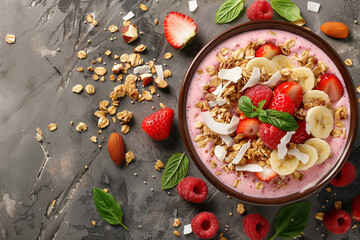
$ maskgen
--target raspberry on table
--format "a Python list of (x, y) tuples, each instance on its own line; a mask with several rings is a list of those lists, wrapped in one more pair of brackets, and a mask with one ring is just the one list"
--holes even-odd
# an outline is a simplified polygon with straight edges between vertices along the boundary
[(332, 233), (337, 234), (343, 234), (347, 232), (350, 228), (351, 224), (351, 217), (345, 210), (341, 209), (332, 209), (327, 212), (324, 216), (323, 221), (324, 226)]
[(214, 214), (209, 212), (202, 212), (195, 216), (191, 222), (191, 228), (195, 235), (202, 239), (209, 239), (215, 236), (217, 232), (219, 227), (219, 223), (218, 220)]
[(257, 20), (272, 19), (273, 17), (273, 10), (270, 4), (265, 0), (257, 0), (250, 5), (247, 10), (247, 15), (250, 20)]
[(259, 133), (261, 139), (266, 146), (274, 150), (277, 150), (277, 145), (280, 144), (280, 140), (286, 135), (286, 131), (280, 129), (270, 124), (264, 123), (263, 122), (260, 126)]
[(250, 88), (245, 92), (245, 96), (249, 97), (251, 99), (254, 106), (258, 107), (258, 103), (262, 101), (262, 100), (266, 100), (263, 109), (266, 109), (267, 105), (268, 105), (273, 94), (272, 90), (269, 87), (259, 84), (255, 86)]
[(350, 184), (355, 180), (356, 174), (355, 168), (352, 163), (347, 161), (344, 165), (340, 171), (330, 182), (334, 187), (343, 187)]
[(291, 114), (292, 116), (295, 112), (295, 105), (291, 98), (285, 94), (279, 93), (275, 95), (274, 95), (270, 101), (269, 106), (268, 104), (268, 109), (271, 109), (283, 112), (287, 112)]
[(265, 238), (269, 230), (269, 224), (268, 220), (261, 215), (259, 214), (249, 214), (244, 217), (242, 221), (242, 225), (245, 233), (251, 240), (261, 240)]
[(353, 199), (352, 206), (352, 218), (356, 221), (360, 221), (360, 194), (358, 195)]
[(203, 202), (206, 198), (208, 193), (208, 189), (207, 185), (202, 179), (195, 177), (187, 177), (183, 179), (182, 179), (177, 186), (177, 190), (180, 197), (185, 200), (191, 202), (199, 203)]

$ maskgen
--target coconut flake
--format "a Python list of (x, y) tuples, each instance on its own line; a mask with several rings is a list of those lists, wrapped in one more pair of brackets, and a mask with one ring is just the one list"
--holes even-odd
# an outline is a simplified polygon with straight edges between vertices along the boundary
[(309, 155), (301, 152), (300, 151), (300, 150), (296, 148), (294, 149), (290, 149), (287, 154), (293, 155), (294, 156), (298, 159), (304, 164), (305, 164), (309, 161), (310, 157)]
[(228, 135), (226, 135), (220, 134), (220, 138), (222, 139), (227, 146), (228, 147), (232, 147), (234, 143), (234, 142), (233, 138)]
[(192, 12), (196, 10), (198, 6), (198, 5), (196, 0), (192, 0), (190, 1), (189, 2), (189, 8), (190, 12)]
[(188, 235), (188, 234), (192, 233), (192, 231), (191, 224), (186, 224), (188, 225), (184, 225), (184, 229), (183, 233), (184, 235)]
[(219, 95), (221, 93), (222, 87), (222, 83), (220, 83), (220, 84), (213, 93), (215, 95)]
[(281, 71), (277, 71), (276, 73), (272, 75), (270, 79), (267, 82), (263, 83), (259, 83), (261, 84), (268, 87), (271, 87), (277, 84), (281, 78), (282, 76), (280, 72)]
[(210, 108), (212, 108), (216, 106), (218, 104), (214, 101), (209, 101), (208, 103)]
[(123, 18), (124, 22), (125, 21), (129, 20), (135, 16), (133, 12), (131, 11), (127, 13)]
[(289, 131), (291, 132), (287, 132), (285, 136), (280, 140), (280, 144), (277, 145), (278, 153), (278, 155), (279, 159), (283, 159), (288, 151), (286, 146), (290, 141), (293, 134), (295, 134), (295, 131)]
[(255, 67), (254, 66), (253, 71), (248, 81), (240, 91), (241, 92), (247, 88), (249, 88), (253, 86), (257, 85), (260, 78), (260, 69)]
[(219, 161), (223, 161), (225, 159), (227, 152), (227, 150), (225, 148), (218, 145), (217, 145), (214, 150), (214, 153), (217, 158)]
[(306, 128), (305, 129), (308, 134), (312, 133), (310, 131), (310, 126), (307, 122), (306, 124)]
[(237, 83), (238, 81), (242, 76), (242, 68), (238, 67), (234, 67), (236, 68), (228, 69), (221, 69), (218, 74), (218, 78), (225, 80), (228, 80), (232, 82)]
[(215, 121), (211, 115), (209, 111), (204, 111), (206, 112), (201, 112), (200, 114), (202, 117), (204, 121), (204, 122), (210, 129), (211, 130), (219, 134), (229, 135), (227, 134), (229, 134), (226, 127), (227, 124), (220, 123)]
[(141, 65), (143, 66), (138, 66), (134, 68), (134, 74), (138, 74), (150, 72), (150, 67), (147, 65)]
[(219, 107), (220, 106), (221, 106), (227, 103), (228, 102), (224, 99), (216, 99), (215, 101)]
[(155, 67), (158, 77), (160, 80), (164, 80), (163, 71), (162, 65), (155, 65)]
[(221, 89), (219, 93), (218, 95), (217, 93), (217, 97), (220, 97), (225, 89), (226, 89), (229, 84), (233, 82), (232, 81), (228, 81)]
[(309, 11), (315, 12), (319, 12), (319, 10), (321, 5), (319, 3), (308, 1), (307, 8)]
[(239, 123), (240, 120), (241, 119), (235, 116), (233, 116), (229, 124), (227, 124), (227, 128), (228, 134), (229, 134), (233, 133), (236, 129)]
[(251, 140), (250, 139), (247, 143), (242, 146), (235, 158), (232, 162), (232, 164), (238, 164), (243, 157), (246, 151), (250, 148), (251, 144)]
[(245, 165), (239, 165), (235, 166), (235, 170), (237, 171), (241, 171), (258, 172), (262, 172), (265, 170), (257, 164), (247, 164)]

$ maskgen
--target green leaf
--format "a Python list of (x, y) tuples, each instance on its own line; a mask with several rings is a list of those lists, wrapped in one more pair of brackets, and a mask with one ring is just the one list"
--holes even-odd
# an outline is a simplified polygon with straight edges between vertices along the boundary
[(245, 96), (241, 96), (241, 97), (238, 102), (239, 107), (241, 111), (245, 114), (246, 117), (253, 118), (257, 117), (259, 114), (258, 109), (253, 105), (252, 101), (249, 97)]
[(129, 230), (128, 229), (122, 222), (122, 218), (123, 214), (119, 204), (117, 203), (112, 195), (107, 193), (101, 189), (93, 187), (93, 197), (95, 205), (100, 215), (104, 220), (113, 225), (121, 225), (125, 230)]
[(287, 20), (292, 22), (298, 20), (302, 18), (300, 14), (300, 10), (294, 3), (289, 0), (271, 0), (271, 5), (274, 10), (281, 16)]
[(274, 235), (269, 239), (272, 240), (277, 236), (284, 239), (290, 239), (299, 236), (303, 230), (304, 230), (308, 223), (309, 214), (311, 205), (307, 200), (306, 202), (301, 202), (286, 206), (279, 212), (275, 220), (274, 226), (276, 231)]
[(266, 100), (263, 100), (259, 102), (258, 105), (258, 109), (262, 109), (266, 102)]
[(216, 13), (215, 20), (216, 23), (221, 23), (219, 24), (226, 23), (233, 21), (240, 13), (243, 9), (243, 7), (245, 0), (227, 0), (220, 6)]
[(162, 175), (161, 184), (161, 189), (169, 189), (175, 187), (186, 175), (188, 171), (189, 165), (189, 161), (185, 153), (181, 154), (182, 153), (176, 153), (171, 156), (168, 161)]
[(297, 122), (291, 114), (286, 112), (282, 112), (275, 110), (271, 109), (264, 110), (262, 110), (259, 115), (259, 120), (264, 123), (267, 123), (273, 125), (278, 128), (285, 131), (293, 131), (297, 130), (298, 126)]

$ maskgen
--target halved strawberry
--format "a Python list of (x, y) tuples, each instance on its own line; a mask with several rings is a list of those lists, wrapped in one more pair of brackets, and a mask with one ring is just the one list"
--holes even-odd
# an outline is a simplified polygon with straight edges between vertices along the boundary
[(270, 60), (271, 59), (275, 56), (281, 54), (281, 51), (280, 47), (279, 47), (273, 43), (268, 43), (261, 46), (257, 49), (255, 53), (256, 57), (264, 57)]
[(277, 176), (277, 175), (272, 169), (272, 168), (265, 165), (264, 167), (263, 165), (264, 171), (262, 172), (256, 172), (254, 173), (260, 180), (265, 181), (269, 181)]
[(277, 93), (282, 93), (290, 97), (294, 103), (297, 109), (301, 105), (303, 97), (303, 93), (301, 87), (295, 82), (284, 82), (277, 86), (274, 91), (274, 95), (279, 94)]
[(236, 132), (238, 134), (243, 134), (245, 138), (253, 139), (257, 139), (258, 138), (257, 134), (259, 130), (261, 122), (256, 118), (245, 118), (241, 120), (240, 119)]
[(340, 100), (344, 93), (344, 89), (340, 81), (335, 75), (330, 73), (325, 73), (327, 74), (322, 75), (321, 79), (319, 83), (316, 88), (317, 90), (321, 90), (328, 94), (331, 103), (338, 102), (336, 101)]
[(178, 49), (182, 48), (193, 40), (196, 36), (197, 26), (193, 19), (181, 13), (175, 12), (170, 12), (166, 17), (163, 24), (166, 39), (174, 48)]

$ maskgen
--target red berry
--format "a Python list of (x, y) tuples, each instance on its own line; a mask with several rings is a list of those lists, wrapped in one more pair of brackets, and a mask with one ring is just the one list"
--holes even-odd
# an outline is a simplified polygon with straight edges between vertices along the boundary
[(347, 161), (344, 165), (340, 171), (330, 182), (334, 187), (343, 187), (347, 185), (352, 183), (355, 180), (356, 174), (355, 168), (352, 163), (351, 163)]
[(174, 112), (172, 109), (168, 108), (164, 108), (146, 117), (145, 118), (142, 123), (142, 127), (145, 132), (152, 138), (155, 140), (163, 140), (169, 137), (170, 132), (174, 116)]
[(358, 195), (353, 199), (352, 206), (352, 218), (356, 221), (360, 221), (360, 195)]
[(268, 109), (271, 109), (283, 112), (287, 112), (293, 115), (295, 111), (295, 105), (290, 97), (284, 94), (280, 93), (277, 93), (279, 94), (273, 96), (268, 106)]
[(256, 50), (255, 55), (257, 57), (264, 57), (270, 60), (275, 56), (281, 54), (281, 48), (276, 45), (272, 43), (268, 43), (261, 46)]
[(264, 100), (266, 100), (264, 107), (261, 109), (266, 109), (266, 107), (270, 101), (271, 98), (273, 94), (272, 91), (269, 87), (259, 84), (255, 86), (250, 88), (245, 92), (245, 96), (249, 97), (251, 99), (254, 106), (258, 107), (258, 103)]
[(192, 231), (193, 231), (195, 235), (202, 239), (209, 239), (215, 236), (217, 232), (219, 227), (219, 223), (218, 220), (215, 215), (209, 212), (201, 212), (192, 219), (191, 224)]
[(303, 97), (303, 93), (301, 87), (295, 82), (284, 82), (277, 86), (274, 91), (274, 95), (277, 95), (278, 93), (282, 93), (290, 97), (294, 103), (296, 108), (299, 108), (300, 104), (301, 105)]
[(261, 139), (266, 146), (274, 150), (277, 150), (277, 145), (280, 144), (280, 140), (286, 135), (286, 131), (279, 129), (276, 127), (270, 124), (264, 123), (263, 122), (260, 126), (259, 132), (260, 136)]
[(345, 210), (341, 209), (332, 209), (327, 212), (324, 216), (323, 221), (324, 226), (332, 233), (337, 234), (343, 234), (347, 232), (350, 228), (351, 224), (351, 217)]
[(330, 102), (334, 103), (341, 99), (344, 93), (344, 89), (341, 82), (340, 81), (334, 74), (329, 73), (325, 73), (324, 76), (323, 74), (319, 83), (316, 88), (317, 90), (321, 90), (328, 94), (329, 98), (330, 98)]
[(204, 201), (206, 199), (208, 192), (208, 188), (206, 184), (202, 179), (194, 177), (187, 177), (183, 179), (182, 179), (177, 186), (177, 190), (180, 197), (185, 200), (191, 202), (199, 203)]
[(247, 15), (250, 20), (257, 20), (272, 19), (273, 17), (273, 10), (270, 4), (264, 0), (257, 0), (250, 5), (247, 10)]
[(261, 122), (256, 118), (246, 118), (241, 120), (240, 119), (236, 132), (238, 134), (243, 134), (244, 136), (245, 137), (251, 139), (257, 139), (257, 134), (259, 130)]
[(311, 137), (311, 135), (306, 132), (306, 122), (301, 120), (297, 120), (298, 128), (295, 133), (291, 138), (291, 142), (298, 144), (303, 142)]
[(269, 181), (277, 176), (277, 173), (274, 172), (271, 167), (269, 167), (265, 165), (264, 167), (263, 165), (264, 171), (262, 172), (256, 172), (254, 173), (260, 180), (268, 182)]
[(193, 19), (181, 13), (175, 12), (170, 12), (166, 17), (163, 24), (165, 36), (166, 39), (174, 48), (179, 49), (184, 47), (187, 43), (191, 43), (192, 39), (196, 37), (197, 26)]
[(259, 214), (249, 214), (244, 217), (242, 221), (242, 225), (245, 233), (247, 237), (248, 237), (252, 240), (261, 240), (265, 238), (268, 232), (269, 228), (269, 224), (268, 220), (261, 215)]

